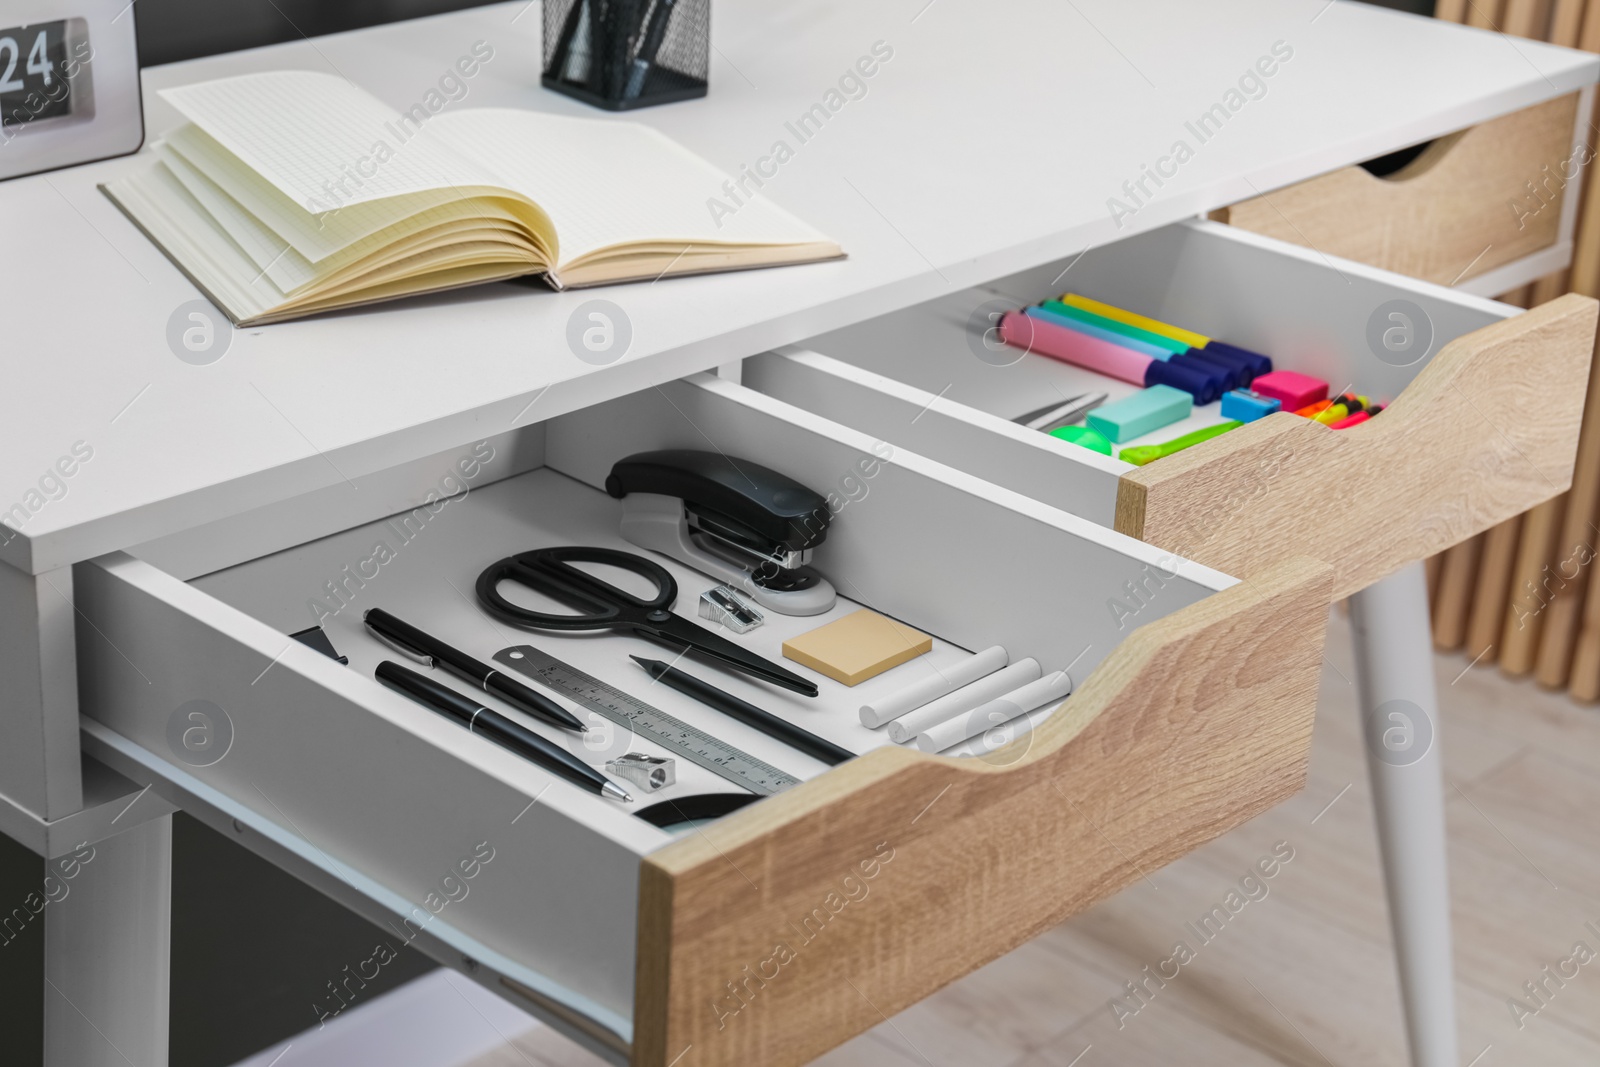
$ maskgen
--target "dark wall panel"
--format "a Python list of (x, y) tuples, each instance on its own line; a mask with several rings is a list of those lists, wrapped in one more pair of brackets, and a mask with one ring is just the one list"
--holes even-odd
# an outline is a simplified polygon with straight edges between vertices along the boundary
[(136, 11), (140, 65), (147, 66), (356, 28), (482, 5), (489, 0), (138, 0)]

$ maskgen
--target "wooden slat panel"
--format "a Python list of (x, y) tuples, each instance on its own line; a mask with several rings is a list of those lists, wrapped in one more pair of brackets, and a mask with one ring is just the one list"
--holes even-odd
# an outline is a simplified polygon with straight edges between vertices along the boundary
[(1578, 640), (1569, 681), (1569, 691), (1575, 699), (1592, 702), (1600, 699), (1600, 582), (1590, 581), (1587, 592), (1582, 629)]
[(1438, 594), (1434, 602), (1432, 621), (1434, 646), (1442, 651), (1458, 649), (1464, 641), (1471, 611), (1484, 535), (1478, 535), (1453, 546), (1444, 553)]
[(1569, 47), (1574, 47), (1578, 44), (1584, 16), (1585, 0), (1554, 0), (1547, 39), (1552, 43)]
[(1550, 16), (1550, 0), (1506, 0), (1503, 21), (1499, 29), (1510, 35), (1537, 40), (1544, 40), (1548, 28)]
[(1497, 525), (1485, 535), (1464, 643), (1467, 654), (1484, 663), (1493, 663), (1499, 655), (1499, 643), (1507, 608), (1507, 598), (1521, 532), (1522, 516), (1516, 516)]
[(1503, 15), (1504, 3), (1500, 0), (1467, 0), (1466, 23), (1471, 26), (1488, 29), (1499, 29)]
[(1533, 669), (1545, 617), (1542, 598), (1543, 572), (1560, 529), (1565, 502), (1564, 494), (1541, 504), (1526, 515), (1509, 593), (1509, 604), (1502, 635), (1500, 662), (1503, 672), (1513, 675), (1525, 674)]

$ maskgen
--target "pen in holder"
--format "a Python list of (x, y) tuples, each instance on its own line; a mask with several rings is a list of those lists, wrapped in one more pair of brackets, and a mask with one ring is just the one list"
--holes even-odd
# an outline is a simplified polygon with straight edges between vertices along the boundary
[(705, 96), (708, 87), (710, 0), (543, 0), (544, 86), (607, 110), (625, 110)]

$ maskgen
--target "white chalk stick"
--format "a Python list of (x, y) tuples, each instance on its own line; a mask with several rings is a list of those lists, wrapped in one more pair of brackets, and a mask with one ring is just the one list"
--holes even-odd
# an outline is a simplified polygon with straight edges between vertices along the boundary
[(1017, 738), (1025, 735), (1036, 728), (1064, 705), (1058, 702), (1054, 702), (1032, 711), (997, 728), (993, 728), (941, 751), (940, 755), (955, 757), (985, 756), (998, 750)]
[(910, 740), (936, 724), (962, 716), (973, 709), (1040, 677), (1041, 669), (1037, 661), (1031, 657), (1020, 660), (933, 701), (889, 723), (888, 732), (892, 740), (902, 743)]
[(1031, 711), (1064, 698), (1072, 692), (1072, 680), (1066, 671), (1057, 671), (1037, 679), (975, 708), (971, 712), (934, 725), (920, 733), (916, 739), (917, 747), (926, 752), (940, 752), (1001, 725), (1024, 716)]
[(860, 707), (860, 720), (865, 727), (877, 728), (985, 676), (1006, 666), (1010, 657), (1005, 649), (996, 645), (968, 657), (955, 665), (941, 668), (922, 680)]

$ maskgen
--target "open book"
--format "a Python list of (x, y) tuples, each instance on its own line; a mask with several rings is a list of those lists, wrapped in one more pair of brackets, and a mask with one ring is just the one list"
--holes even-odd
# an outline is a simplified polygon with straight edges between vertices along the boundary
[(820, 260), (842, 256), (839, 245), (762, 197), (738, 197), (729, 211), (726, 175), (664, 135), (642, 124), (499, 108), (396, 112), (340, 77), (310, 71), (277, 71), (191, 85), (160, 92), (188, 121), (150, 148), (158, 162), (101, 188), (238, 326), (265, 323), (398, 297), (538, 273), (559, 288)]

